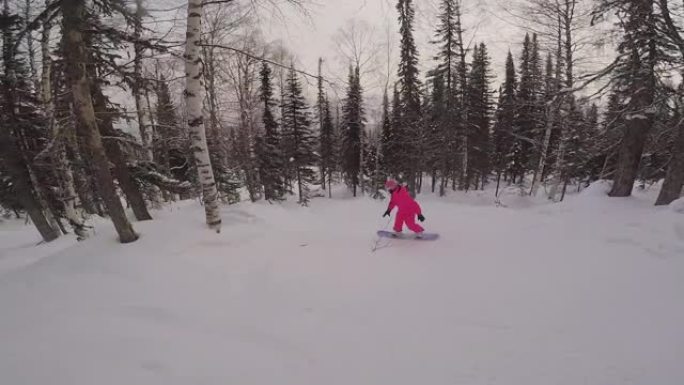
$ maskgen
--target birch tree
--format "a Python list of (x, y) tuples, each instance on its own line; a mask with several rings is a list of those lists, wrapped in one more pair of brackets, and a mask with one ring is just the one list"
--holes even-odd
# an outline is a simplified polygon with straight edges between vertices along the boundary
[(188, 5), (185, 56), (185, 73), (186, 79), (185, 100), (187, 111), (187, 122), (189, 129), (191, 144), (199, 180), (201, 186), (207, 224), (210, 228), (218, 233), (221, 229), (221, 220), (217, 188), (211, 163), (204, 124), (202, 106), (202, 69), (200, 57), (202, 9), (202, 0), (189, 0)]
[[(47, 18), (43, 23), (40, 43), (42, 64), (40, 82), (40, 94), (52, 141), (54, 142), (52, 156), (56, 165), (55, 171), (60, 184), (60, 199), (64, 208), (64, 214), (80, 240), (88, 236), (83, 215), (79, 210), (79, 197), (76, 189), (72, 166), (67, 157), (65, 135), (60, 132), (60, 126), (56, 123), (55, 108), (52, 85), (52, 61), (50, 49), (50, 41), (52, 26), (52, 22)], [(68, 130), (74, 126), (64, 125), (61, 129)], [(51, 0), (45, 0), (46, 8), (50, 6)]]
[(68, 80), (71, 87), (73, 102), (73, 111), (77, 121), (77, 126), (95, 173), (99, 195), (102, 197), (119, 236), (120, 242), (127, 243), (135, 241), (138, 237), (126, 216), (120, 200), (117, 195), (102, 141), (95, 117), (89, 82), (86, 75), (86, 68), (87, 57), (83, 34), (85, 27), (86, 6), (84, 0), (61, 0), (61, 7), (63, 17), (62, 21)]

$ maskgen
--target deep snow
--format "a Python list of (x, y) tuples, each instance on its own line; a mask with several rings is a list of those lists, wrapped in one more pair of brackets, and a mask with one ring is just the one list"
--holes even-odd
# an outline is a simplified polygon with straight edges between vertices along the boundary
[(559, 205), (508, 194), (499, 207), (492, 203), (491, 192), (459, 194), (443, 199), (421, 196), (428, 230), (442, 234), (435, 243), (383, 239), (374, 253), (375, 231), (388, 223), (381, 217), (386, 203), (363, 198), (316, 199), (308, 209), (293, 205), (243, 204), (223, 208), (224, 228), (219, 236), (204, 227), (202, 210), (196, 202), (182, 202), (156, 214), (155, 221), (134, 224), (143, 237), (131, 245), (117, 245), (110, 225), (98, 224), (96, 237), (78, 244), (67, 237), (49, 245), (32, 246), (39, 240), (32, 228), (16, 223), (0, 223), (0, 383), (10, 385), (147, 384), (327, 385), (504, 384), (508, 385), (645, 384), (671, 385), (684, 384), (684, 215), (671, 208), (654, 208), (652, 190), (627, 199), (605, 198), (605, 185), (597, 184)]

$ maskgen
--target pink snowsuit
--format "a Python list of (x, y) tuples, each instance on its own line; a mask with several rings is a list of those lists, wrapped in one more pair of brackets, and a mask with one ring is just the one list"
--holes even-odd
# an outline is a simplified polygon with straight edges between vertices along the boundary
[(391, 198), (388, 209), (388, 212), (397, 206), (398, 210), (396, 217), (394, 227), (394, 232), (402, 232), (404, 223), (412, 231), (416, 233), (420, 233), (424, 231), (423, 227), (417, 224), (415, 220), (417, 215), (421, 215), (421, 209), (419, 205), (410, 195), (406, 187), (402, 186), (398, 186), (391, 194)]

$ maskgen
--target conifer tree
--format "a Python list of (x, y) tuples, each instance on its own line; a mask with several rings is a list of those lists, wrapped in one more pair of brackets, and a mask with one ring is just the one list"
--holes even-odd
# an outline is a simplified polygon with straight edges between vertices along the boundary
[[(443, 179), (440, 187), (445, 186), (445, 180), (450, 174), (448, 158), (449, 158), (447, 138), (454, 139), (452, 127), (447, 127), (449, 124), (449, 120), (443, 118), (447, 113), (447, 101), (444, 77), (440, 74), (437, 74), (432, 81), (433, 86), (431, 95), (426, 95), (426, 100), (429, 96), (430, 101), (427, 105), (425, 128), (426, 129), (425, 138), (426, 143), (424, 156), (426, 157), (426, 169), (431, 175), (431, 190), (434, 194), (437, 186), (437, 178), (440, 173)], [(444, 188), (440, 188), (440, 194), (444, 195)], [(452, 140), (449, 144), (453, 144)]]
[(660, 46), (662, 41), (657, 31), (657, 20), (653, 1), (629, 0), (618, 2), (602, 0), (598, 11), (607, 12), (615, 11), (620, 19), (623, 32), (617, 51), (618, 57), (613, 69), (613, 83), (619, 93), (631, 96), (625, 107), (624, 122), (624, 131), (620, 147), (616, 171), (613, 180), (613, 184), (609, 196), (622, 197), (631, 195), (646, 141), (654, 121), (654, 106), (656, 87), (656, 65), (665, 57)]
[(419, 155), (420, 126), (421, 122), (421, 84), (419, 79), (418, 60), (418, 53), (413, 35), (415, 11), (411, 0), (398, 0), (396, 7), (399, 13), (400, 35), (400, 61), (398, 66), (399, 92), (400, 98), (399, 102), (398, 121), (394, 123), (397, 134), (397, 151), (402, 155), (398, 164), (402, 178), (408, 183), (409, 191), (415, 195), (419, 171), (417, 166), (420, 162)]
[(312, 131), (310, 116), (300, 83), (295, 71), (291, 69), (288, 76), (284, 98), (281, 103), (283, 113), (282, 120), (282, 130), (283, 140), (286, 144), (287, 156), (293, 172), (294, 181), (297, 185), (300, 204), (306, 206), (310, 199), (310, 185), (315, 182), (315, 173), (314, 168), (317, 164), (318, 160), (315, 153), (316, 147), (316, 139)]
[(16, 34), (21, 28), (22, 21), (20, 16), (11, 12), (8, 2), (4, 0), (2, 12), (0, 16), (0, 29), (2, 33), (2, 70), (0, 77), (2, 92), (0, 96), (0, 178), (4, 187), (5, 197), (14, 196), (11, 203), (14, 207), (21, 206), (29, 216), (45, 242), (49, 242), (55, 239), (60, 235), (59, 230), (49, 219), (50, 214), (45, 199), (40, 197), (37, 190), (39, 186), (35, 186), (35, 177), (31, 179), (31, 169), (22, 150), (26, 148), (20, 137), (21, 133), (33, 126), (44, 127), (46, 122), (42, 119), (35, 98), (31, 96), (28, 71), (23, 61), (18, 58), (14, 49)]
[(260, 73), (260, 97), (263, 109), (262, 118), (264, 131), (257, 141), (257, 161), (259, 169), (259, 175), (264, 191), (264, 199), (271, 201), (273, 200), (278, 201), (283, 199), (286, 191), (282, 174), (284, 163), (277, 122), (273, 114), (273, 109), (276, 103), (273, 99), (272, 76), (272, 71), (268, 65), (263, 63)]
[(336, 159), (336, 143), (335, 130), (330, 109), (330, 104), (328, 99), (324, 97), (323, 106), (323, 119), (319, 138), (320, 148), (320, 156), (321, 172), (326, 175), (320, 179), (328, 182), (328, 194), (331, 198), (332, 174), (335, 169)]
[(387, 90), (385, 89), (383, 96), (382, 111), (381, 132), (379, 148), (379, 173), (378, 178), (385, 180), (392, 174), (390, 170), (391, 164), (391, 147), (393, 139), (392, 123), (391, 119), (389, 102)]
[(673, 106), (674, 112), (671, 120), (672, 122), (671, 126), (673, 131), (672, 143), (669, 147), (669, 165), (668, 165), (661, 190), (655, 203), (657, 205), (666, 205), (677, 199), (681, 196), (684, 183), (684, 124), (682, 120), (684, 119), (682, 111), (684, 104), (682, 101), (682, 92), (684, 87), (681, 82), (678, 91), (678, 95), (675, 96)]
[[(439, 22), (436, 30), (434, 43), (438, 45), (439, 52), (435, 58), (438, 62), (437, 67), (433, 72), (435, 76), (441, 76), (444, 85), (443, 96), (443, 110), (438, 117), (438, 121), (433, 122), (437, 127), (441, 139), (439, 147), (435, 148), (436, 155), (439, 159), (439, 163), (436, 167), (440, 169), (441, 178), (440, 187), (440, 195), (444, 195), (449, 178), (454, 177), (457, 165), (467, 163), (458, 157), (459, 147), (467, 144), (466, 128), (464, 120), (466, 113), (464, 94), (466, 85), (466, 74), (465, 51), (463, 46), (460, 2), (456, 0), (441, 0), (440, 5)], [(462, 146), (463, 156), (467, 156), (467, 148)], [(459, 146), (459, 136), (462, 140)]]
[(349, 185), (355, 197), (357, 193), (357, 188), (360, 184), (361, 170), (361, 140), (365, 125), (365, 120), (360, 79), (359, 66), (349, 70), (349, 75), (347, 95), (342, 108), (342, 172), (348, 185)]
[(491, 169), (489, 156), (490, 152), (490, 134), (489, 136), (492, 104), (489, 86), (492, 77), (490, 66), (490, 61), (485, 44), (481, 42), (480, 46), (475, 46), (473, 53), (473, 59), (468, 81), (468, 98), (469, 112), (468, 119), (469, 143), (471, 147), (468, 172), (466, 190), (470, 184), (476, 188), (484, 186), (487, 176)]
[(386, 132), (389, 134), (382, 139), (386, 141), (383, 146), (383, 161), (385, 165), (388, 176), (394, 178), (399, 178), (401, 167), (400, 168), (401, 156), (401, 148), (400, 144), (401, 138), (401, 129), (399, 125), (401, 121), (401, 98), (398, 86), (398, 83), (395, 83), (393, 88), (391, 118), (389, 119), (389, 128)]
[(519, 87), (517, 95), (518, 105), (515, 136), (516, 144), (516, 151), (514, 157), (514, 179), (522, 183), (525, 174), (535, 166), (534, 162), (537, 158), (535, 152), (539, 146), (539, 133), (542, 120), (540, 116), (543, 110), (540, 104), (541, 85), (538, 46), (536, 34), (531, 38), (527, 33), (523, 43), (520, 66), (520, 76)]
[(167, 81), (162, 74), (156, 83), (155, 90), (157, 102), (155, 112), (155, 118), (156, 126), (154, 130), (156, 135), (154, 140), (155, 156), (163, 173), (170, 175), (177, 180), (195, 183), (191, 178), (190, 173), (189, 160), (186, 154), (189, 146), (186, 133), (182, 131), (179, 118), (176, 114), (176, 108), (173, 103)]
[(515, 173), (514, 164), (511, 162), (515, 159), (516, 151), (521, 150), (515, 146), (519, 143), (512, 134), (515, 130), (515, 122), (517, 102), (517, 83), (515, 67), (511, 52), (509, 51), (506, 62), (505, 71), (505, 80), (500, 90), (495, 122), (493, 132), (493, 167), (497, 174), (497, 195), (502, 175), (509, 174), (513, 178)]

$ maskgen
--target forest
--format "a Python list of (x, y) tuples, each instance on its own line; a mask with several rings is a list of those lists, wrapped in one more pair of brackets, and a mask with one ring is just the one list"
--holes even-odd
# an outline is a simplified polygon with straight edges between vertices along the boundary
[[(667, 0), (524, 0), (515, 9), (528, 27), (510, 48), (503, 68), (494, 68), (490, 45), (464, 28), (465, 7), (460, 0), (436, 0), (431, 42), (415, 41), (416, 0), (392, 0), (399, 36), (383, 36), (377, 28), (351, 20), (334, 37), (341, 59), (337, 73), (322, 73), (322, 63), (333, 59), (320, 57), (317, 70), (299, 62), (292, 49), (267, 39), (259, 29), (259, 9), (284, 7), (307, 14), (307, 1), (192, 0), (169, 8), (143, 0), (2, 0), (0, 19), (2, 54), (0, 67), (0, 210), (5, 217), (28, 218), (47, 243), (69, 232), (88, 239), (94, 215), (112, 220), (121, 243), (135, 242), (139, 237), (125, 211), (131, 209), (137, 221), (152, 220), (155, 210), (174, 200), (201, 199), (209, 229), (221, 231), (220, 207), (245, 200), (277, 203), (290, 198), (305, 206), (313, 199), (331, 198), (334, 184), (345, 184), (353, 194), (385, 199), (384, 182), (395, 177), (414, 194), (429, 192), (445, 197), (454, 191), (476, 191), (492, 185), (495, 199), (503, 187), (516, 186), (522, 195), (546, 195), (550, 201), (562, 201), (568, 189), (581, 189), (599, 180), (612, 181), (609, 197), (626, 197), (641, 186), (662, 183), (655, 205), (667, 205), (681, 197), (684, 180), (684, 87), (681, 73), (684, 62), (684, 6)], [(607, 29), (613, 55), (600, 69), (585, 69), (582, 58)], [(379, 95), (368, 95), (365, 86), (371, 76), (385, 79)], [(424, 43), (437, 53), (429, 62), (419, 55)], [(176, 17), (165, 23), (158, 20), (169, 15)]]

